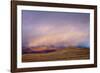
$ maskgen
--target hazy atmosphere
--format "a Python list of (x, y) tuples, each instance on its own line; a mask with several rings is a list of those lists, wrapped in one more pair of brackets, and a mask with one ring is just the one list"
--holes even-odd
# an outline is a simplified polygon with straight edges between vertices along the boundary
[(22, 43), (23, 47), (27, 47), (42, 46), (42, 45), (47, 46), (53, 45), (56, 46), (77, 46), (88, 47), (88, 48), (90, 47), (89, 42), (90, 40), (89, 35), (90, 37), (89, 30), (90, 30), (89, 27), (89, 21), (90, 23), (89, 14), (87, 13), (73, 13), (69, 12), (71, 13), (65, 12), (55, 12), (39, 11), (35, 11), (23, 10), (22, 13)]
[(22, 55), (22, 62), (29, 62), (46, 61), (64, 60), (76, 60), (85, 59), (89, 59), (90, 55), (89, 57), (90, 40), (90, 30), (89, 26), (90, 22), (90, 15), (87, 13), (82, 13), (60, 12), (36, 11), (23, 10), (22, 13)]

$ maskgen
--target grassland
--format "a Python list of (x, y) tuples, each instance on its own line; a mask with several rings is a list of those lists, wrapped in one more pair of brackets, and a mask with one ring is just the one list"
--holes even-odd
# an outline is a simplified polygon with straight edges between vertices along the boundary
[(38, 53), (32, 54), (34, 53), (28, 54), (23, 54), (22, 57), (22, 62), (32, 62), (45, 61), (50, 61), (63, 60), (76, 60), (89, 59), (89, 48), (63, 48), (65, 49), (61, 49), (54, 51), (56, 52), (44, 53)]

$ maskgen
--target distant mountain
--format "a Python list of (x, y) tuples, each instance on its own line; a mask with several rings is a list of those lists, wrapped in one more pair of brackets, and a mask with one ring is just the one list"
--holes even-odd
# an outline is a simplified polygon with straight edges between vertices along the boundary
[(52, 48), (66, 48), (66, 46), (54, 45), (43, 45), (39, 46), (34, 46), (29, 48), (39, 48), (43, 47)]
[(31, 53), (32, 53), (32, 50), (29, 48), (23, 48), (22, 50), (22, 54)]
[(47, 48), (49, 47), (45, 47), (41, 46), (43, 47), (37, 47), (25, 48), (22, 49), (22, 54), (26, 54), (37, 53), (47, 53), (56, 51), (57, 50), (53, 48), (51, 49)]
[(32, 53), (46, 53), (51, 52), (62, 49), (67, 48), (65, 49), (70, 48), (88, 48), (90, 47), (79, 46), (81, 45), (77, 46), (58, 46), (52, 45), (48, 46), (43, 45), (39, 46), (36, 46), (28, 48), (24, 47), (23, 46), (22, 52), (23, 54)]

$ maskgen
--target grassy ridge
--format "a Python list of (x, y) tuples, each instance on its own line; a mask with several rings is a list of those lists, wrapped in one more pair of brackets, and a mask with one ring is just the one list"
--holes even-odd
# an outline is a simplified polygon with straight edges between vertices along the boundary
[(89, 59), (89, 49), (85, 48), (66, 48), (58, 50), (57, 50), (54, 52), (46, 53), (42, 53), (28, 54), (23, 54), (22, 58), (22, 62), (32, 62), (45, 61), (49, 61), (62, 60), (78, 60), (85, 59)]

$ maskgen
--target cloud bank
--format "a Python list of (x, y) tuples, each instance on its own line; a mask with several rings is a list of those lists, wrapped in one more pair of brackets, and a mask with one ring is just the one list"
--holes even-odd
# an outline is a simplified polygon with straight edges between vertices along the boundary
[(80, 46), (89, 47), (90, 41), (89, 43), (90, 39), (90, 17), (89, 19), (90, 15), (87, 13), (79, 13), (63, 12), (53, 12), (41, 11), (37, 11), (23, 10), (22, 13), (22, 46), (25, 47), (30, 47), (39, 46), (43, 45), (48, 46), (52, 45), (57, 46)]
[[(42, 46), (43, 45), (48, 46), (52, 45), (57, 46), (57, 45), (61, 46), (59, 45), (63, 46), (61, 45), (66, 46), (77, 46), (81, 43), (83, 43), (87, 41), (87, 38), (89, 38), (89, 34), (82, 30), (77, 29), (79, 28), (74, 27), (70, 26), (72, 27), (68, 27), (68, 29), (64, 29), (63, 27), (57, 30), (58, 29), (54, 29), (54, 33), (52, 30), (51, 33), (50, 30), (46, 28), (47, 29), (44, 29), (44, 26), (43, 29), (44, 30), (42, 31), (40, 32), (44, 33), (48, 31), (44, 31), (45, 30), (48, 30), (49, 32), (48, 34), (41, 36), (38, 37), (34, 39), (34, 38), (30, 40), (29, 44), (28, 45), (29, 47), (38, 46)], [(41, 29), (39, 30), (42, 30), (42, 26)]]

